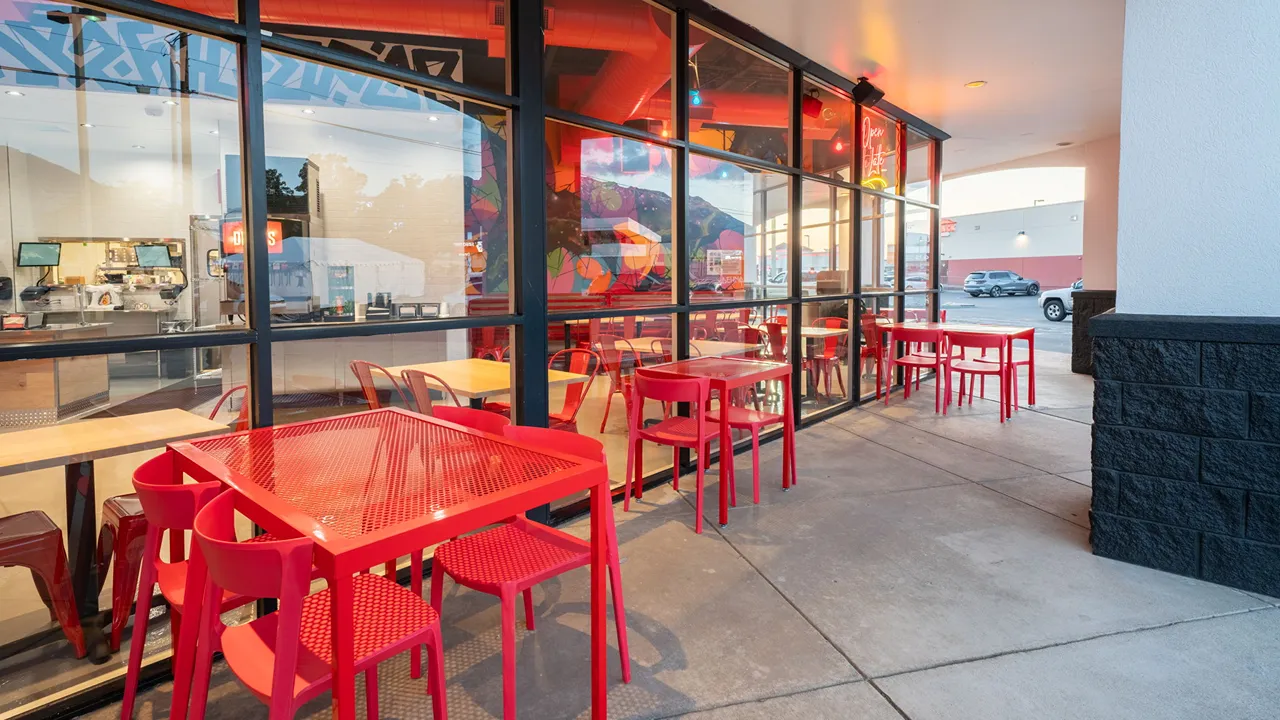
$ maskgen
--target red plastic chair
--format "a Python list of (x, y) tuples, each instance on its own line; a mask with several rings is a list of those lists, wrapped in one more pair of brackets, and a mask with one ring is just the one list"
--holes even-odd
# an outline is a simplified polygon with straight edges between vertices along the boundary
[[(974, 376), (995, 376), (1002, 379), (1016, 372), (1006, 355), (1006, 340), (1003, 336), (991, 334), (956, 331), (945, 331), (946, 350), (943, 357), (944, 363), (947, 402), (949, 406), (952, 372), (960, 372), (960, 390), (956, 400), (957, 407), (961, 404), (964, 388), (964, 378), (966, 374), (970, 376), (969, 405), (973, 403), (972, 381)], [(955, 350), (977, 349), (984, 354), (988, 350), (997, 349), (997, 363), (987, 359), (968, 360), (953, 355)], [(1001, 383), (1000, 423), (1006, 420), (1006, 411), (1004, 401), (1004, 392), (1014, 392)]]
[[(566, 385), (564, 403), (559, 411), (550, 411), (549, 416), (551, 428), (577, 433), (576, 416), (581, 408), (598, 373), (604, 362), (597, 353), (586, 348), (573, 348), (559, 351), (552, 355), (548, 363), (548, 368), (553, 370), (563, 366), (566, 372), (587, 376), (586, 380)], [(507, 401), (485, 401), (484, 410), (510, 416), (511, 404)]]
[(860, 351), (860, 372), (865, 372), (865, 365), (868, 360), (874, 360), (876, 377), (876, 390), (875, 399), (880, 400), (882, 383), (887, 387), (884, 375), (884, 363), (887, 361), (883, 339), (883, 334), (877, 322), (878, 315), (863, 315), (860, 320), (862, 329), (863, 346)]
[(778, 318), (777, 320), (765, 323), (764, 328), (767, 333), (771, 358), (778, 361), (785, 361), (787, 354), (787, 339), (784, 330), (786, 326), (785, 322), (780, 322), (783, 318)]
[[(624, 496), (624, 511), (628, 510), (632, 491), (632, 473), (634, 468), (637, 499), (642, 497), (643, 473), (642, 441), (673, 447), (673, 488), (679, 490), (679, 471), (678, 452), (679, 448), (702, 449), (704, 458), (709, 457), (710, 441), (707, 425), (707, 416), (711, 381), (707, 378), (677, 378), (640, 369), (635, 374), (632, 384), (629, 427), (628, 460)], [(643, 427), (644, 404), (647, 399), (654, 399), (667, 404), (685, 402), (690, 403), (690, 415), (686, 417), (668, 417), (648, 427)], [(695, 532), (702, 532), (704, 474), (706, 462), (697, 462)]]
[[(529, 632), (536, 629), (531, 587), (551, 578), (591, 563), (591, 546), (589, 542), (550, 527), (530, 521), (520, 515), (497, 527), (447, 542), (436, 548), (431, 581), (431, 605), (441, 613), (444, 575), (467, 588), (499, 597), (502, 610), (503, 706), (505, 719), (516, 718), (516, 690), (515, 605), (517, 596), (523, 595), (525, 620)], [(550, 447), (591, 460), (606, 462), (603, 445), (594, 439), (574, 433), (533, 427), (509, 426), (503, 430), (506, 436), (516, 441), (543, 447)], [(613, 599), (623, 681), (629, 682), (631, 677), (616, 528), (610, 518), (606, 523), (606, 555)]]
[[(96, 561), (99, 593), (104, 585), (108, 569), (114, 559), (115, 571), (112, 577), (112, 619), (110, 646), (112, 652), (118, 651), (124, 629), (131, 615), (138, 577), (142, 562), (147, 526), (142, 506), (136, 495), (132, 493), (108, 498), (103, 505), (103, 519), (98, 538)], [(247, 385), (239, 385), (231, 388), (220, 396), (209, 416), (210, 421), (216, 419), (222, 407), (236, 394), (247, 393)], [(249, 406), (247, 401), (242, 403), (241, 409), (231, 427), (235, 433), (249, 429)]]
[[(923, 328), (897, 328), (889, 332), (888, 347), (890, 377), (895, 366), (905, 368), (903, 387), (905, 399), (910, 397), (912, 378), (912, 374), (927, 369), (934, 369), (939, 375), (943, 370), (943, 331)], [(912, 343), (930, 344), (934, 349), (932, 354), (916, 353), (906, 353), (906, 349)], [(941, 383), (935, 383), (935, 412), (942, 412)], [(895, 349), (898, 342), (904, 343), (904, 355), (895, 357)], [(885, 403), (887, 407), (891, 395), (890, 391), (885, 392)]]
[(505, 427), (511, 424), (510, 419), (502, 415), (475, 408), (462, 407), (438, 406), (434, 408), (433, 415), (437, 419), (489, 433), (501, 435)]
[[(752, 442), (753, 484), (753, 500), (756, 505), (760, 503), (760, 471), (759, 438), (761, 430), (775, 424), (782, 424), (784, 428), (784, 443), (782, 479), (782, 488), (786, 489), (796, 484), (795, 433), (794, 422), (784, 413), (775, 413), (733, 406), (727, 407), (728, 423), (731, 429), (750, 431)], [(736, 506), (736, 480), (732, 454), (728, 454), (728, 477), (731, 505)], [(707, 423), (712, 426), (718, 426), (721, 419), (721, 413), (726, 411), (723, 406), (717, 411), (708, 412), (706, 418)], [(726, 453), (722, 449), (721, 462), (726, 462)]]
[[(235, 510), (238, 494), (228, 492), (210, 501), (195, 517), (194, 536), (208, 570), (200, 621), (191, 717), (196, 720), (204, 718), (213, 652), (221, 651), (228, 667), (248, 690), (269, 707), (270, 720), (292, 718), (298, 707), (330, 688), (332, 681), (331, 615), (329, 589), (309, 595), (313, 542), (307, 538), (238, 543), (235, 532)], [(435, 720), (447, 720), (440, 625), (438, 613), (419, 596), (383, 576), (362, 573), (354, 578), (355, 671), (366, 673), (366, 708), (369, 718), (378, 718), (377, 664), (412, 647), (429, 645), (429, 683)], [(278, 598), (280, 610), (231, 628), (222, 622), (215, 599), (228, 593), (245, 597)]]
[[(847, 360), (847, 345), (848, 341), (847, 336), (843, 339), (836, 337), (829, 337), (824, 339), (821, 353), (810, 359), (812, 369), (821, 374), (825, 387), (826, 396), (831, 396), (831, 378), (834, 373), (843, 397), (848, 395), (843, 382), (843, 374), (840, 370), (842, 363)], [(813, 327), (828, 329), (848, 329), (848, 322), (845, 318), (837, 317), (825, 317), (814, 320)]]
[(374, 372), (382, 374), (390, 382), (403, 403), (407, 408), (408, 404), (403, 392), (393, 375), (386, 369), (376, 364), (360, 360), (350, 361), (349, 367), (358, 380), (364, 397), (370, 409), (381, 409), (383, 405), (378, 394), (374, 379)]
[(629, 340), (608, 334), (601, 334), (598, 339), (599, 355), (602, 359), (604, 369), (610, 380), (605, 409), (600, 428), (600, 434), (605, 431), (614, 394), (625, 394), (630, 383), (629, 376), (624, 375), (625, 365), (629, 359), (633, 368), (642, 367), (642, 360)]
[(87, 653), (83, 630), (79, 618), (61, 529), (42, 511), (35, 510), (0, 518), (0, 567), (25, 567), (30, 571), (38, 594), (50, 612), (50, 620), (58, 622), (78, 658), (83, 658)]
[(432, 388), (428, 380), (434, 381), (453, 402), (455, 406), (461, 406), (457, 396), (450, 386), (442, 379), (435, 375), (414, 369), (404, 369), (400, 375), (417, 412), (427, 416), (433, 416)]

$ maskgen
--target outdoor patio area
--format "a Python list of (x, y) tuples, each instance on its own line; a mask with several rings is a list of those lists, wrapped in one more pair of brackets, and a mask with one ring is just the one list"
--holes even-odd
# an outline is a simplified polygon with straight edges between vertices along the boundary
[[(750, 504), (750, 455), (737, 457), (738, 501), (726, 529), (715, 525), (715, 472), (708, 474), (706, 531), (694, 535), (692, 499), (665, 487), (647, 492), (628, 514), (616, 505), (633, 672), (630, 685), (620, 680), (616, 652), (610, 656), (610, 718), (841, 718), (939, 720), (1275, 718), (1280, 704), (1280, 611), (1272, 599), (1092, 556), (1089, 544), (1092, 379), (1069, 372), (1069, 356), (1042, 352), (1038, 356), (1038, 407), (1023, 409), (1002, 426), (992, 399), (935, 416), (931, 385), (904, 401), (867, 406), (803, 430), (798, 435), (799, 486), (780, 491), (781, 443), (763, 446), (761, 505)], [(582, 568), (536, 587), (537, 630), (530, 633), (518, 622), (519, 717), (546, 720), (589, 716), (587, 570)], [(500, 609), (495, 598), (446, 583), (443, 623), (450, 717), (461, 720), (501, 717)], [(382, 717), (431, 718), (424, 680), (409, 680), (407, 655), (381, 666)], [(208, 716), (221, 719), (266, 718), (267, 710), (216, 665)], [(136, 716), (145, 720), (169, 715), (170, 686), (166, 683), (140, 696)], [(325, 694), (298, 716), (329, 717), (331, 699)], [(119, 718), (118, 703), (88, 716), (97, 719)], [(999, 396), (993, 381), (986, 396)]]

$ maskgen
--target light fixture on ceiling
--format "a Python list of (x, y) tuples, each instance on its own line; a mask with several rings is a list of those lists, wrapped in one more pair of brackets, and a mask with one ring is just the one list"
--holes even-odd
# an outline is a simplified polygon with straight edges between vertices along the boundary
[(1057, 147), (1066, 147), (1070, 146), (1074, 144), (1072, 141), (1065, 141), (1056, 143)]
[(972, 89), (982, 88), (988, 84), (986, 80), (976, 80), (965, 83), (964, 87)]
[(170, 99), (168, 100), (163, 101), (163, 104), (170, 106), (177, 106), (179, 103), (175, 100)]
[(427, 118), (431, 122), (436, 122), (439, 120), (438, 116), (432, 115)]
[(315, 112), (315, 110), (310, 108), (305, 108), (300, 111), (304, 114), (313, 115)]
[(5, 94), (9, 96), (18, 97), (22, 97), (26, 94), (17, 90), (8, 90)]
[(219, 131), (216, 129), (212, 130), (210, 130), (209, 133), (211, 135), (218, 135)]
[(80, 126), (84, 128), (93, 128), (94, 126), (93, 124), (89, 123), (82, 123)]
[(131, 146), (134, 149), (145, 149), (145, 145), (135, 144)]
[(1027, 243), (1029, 238), (1027, 234), (1024, 230), (1020, 230), (1020, 231), (1015, 238), (1015, 241), (1020, 245)]

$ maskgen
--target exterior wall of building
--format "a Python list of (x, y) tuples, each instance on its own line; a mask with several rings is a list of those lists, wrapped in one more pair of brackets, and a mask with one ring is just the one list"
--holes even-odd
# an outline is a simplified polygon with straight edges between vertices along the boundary
[[(955, 230), (941, 240), (941, 281), (944, 286), (959, 286), (969, 272), (981, 270), (1007, 270), (1038, 280), (1045, 289), (1068, 286), (1081, 277), (1082, 261), (1084, 202), (1073, 202), (954, 217)], [(1026, 241), (1018, 239), (1021, 231), (1026, 233)]]
[(1280, 144), (1274, 140), (1275, 117), (1280, 117), (1280, 60), (1274, 30), (1280, 26), (1280, 4), (1272, 0), (1239, 0), (1228, 5), (1204, 3), (1199, 0), (1132, 0), (1127, 4), (1123, 76), (1117, 299), (1119, 312), (1235, 316), (1280, 316), (1276, 295), (1280, 261), (1275, 242), (1275, 220), (1280, 214), (1280, 190), (1275, 169), (1280, 160)]

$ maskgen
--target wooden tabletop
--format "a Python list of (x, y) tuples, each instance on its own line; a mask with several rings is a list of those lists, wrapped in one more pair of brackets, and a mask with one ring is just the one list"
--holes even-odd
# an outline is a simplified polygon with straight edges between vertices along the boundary
[(169, 442), (227, 432), (227, 425), (210, 420), (204, 417), (178, 408), (123, 416), (92, 419), (15, 431), (0, 435), (0, 476), (94, 460), (106, 457), (162, 447)]
[[(438, 377), (448, 384), (457, 396), (472, 399), (485, 398), (506, 394), (511, 391), (511, 367), (509, 363), (476, 358), (399, 366), (387, 368), (397, 378), (402, 371), (408, 369), (418, 370)], [(548, 369), (549, 385), (554, 385), (585, 381), (589, 376)], [(442, 386), (428, 378), (428, 385), (434, 389), (443, 390)]]

